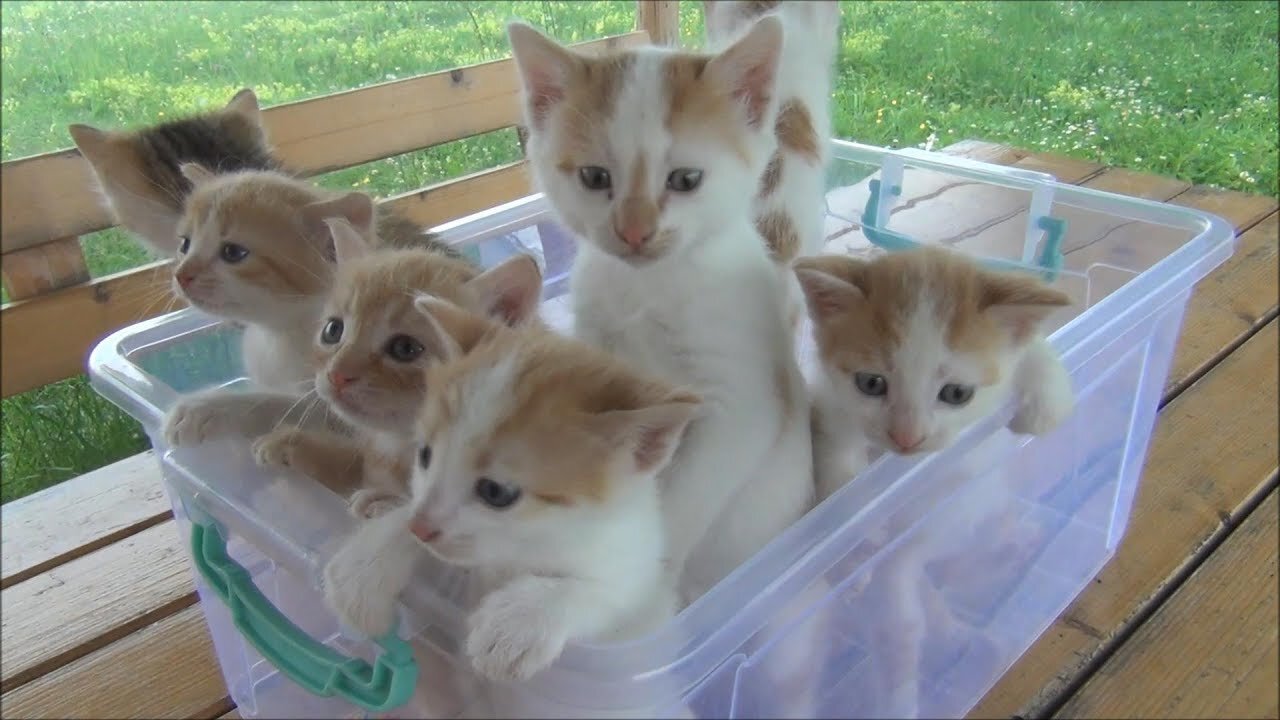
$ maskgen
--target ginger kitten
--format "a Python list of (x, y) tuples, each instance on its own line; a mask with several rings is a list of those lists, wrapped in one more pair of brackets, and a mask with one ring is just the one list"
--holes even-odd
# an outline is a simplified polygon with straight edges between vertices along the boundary
[(782, 46), (782, 28), (777, 18), (764, 18), (745, 36), (718, 55), (688, 54), (654, 46), (591, 58), (564, 47), (523, 24), (510, 24), (508, 34), (523, 83), (530, 164), (538, 185), (565, 224), (581, 238), (571, 280), (575, 335), (632, 363), (640, 370), (689, 388), (707, 400), (663, 478), (663, 510), (669, 525), (668, 547), (671, 572), (679, 573), (682, 598), (691, 603), (805, 512), (813, 499), (807, 400), (783, 306), (784, 285), (752, 220), (751, 199), (773, 146), (774, 80)]
[(794, 269), (805, 294), (822, 368), (813, 393), (814, 450), (819, 499), (832, 494), (868, 463), (871, 452), (883, 449), (902, 454), (929, 452), (946, 447), (961, 430), (996, 411), (1013, 396), (1018, 408), (1008, 427), (1017, 432), (1043, 434), (1055, 428), (1072, 410), (1073, 399), (1069, 376), (1038, 328), (1053, 311), (1070, 304), (1070, 297), (1028, 274), (990, 271), (961, 253), (933, 246), (882, 255), (870, 261), (835, 255), (801, 258)]
[(350, 499), (352, 511), (359, 516), (378, 514), (406, 499), (415, 442), (414, 423), (426, 386), (425, 368), (442, 358), (442, 349), (431, 342), (434, 335), (430, 322), (413, 304), (418, 294), (427, 294), (512, 325), (535, 321), (542, 288), (541, 272), (531, 256), (518, 255), (482, 272), (464, 261), (417, 249), (375, 249), (345, 221), (331, 219), (337, 274), (322, 311), (312, 325), (312, 352), (316, 393), (329, 409), (352, 430), (346, 434), (284, 426), (254, 441), (253, 455), (262, 465), (294, 467)]
[(818, 254), (824, 245), (825, 173), (830, 160), (831, 104), (841, 7), (837, 2), (801, 0), (766, 2), (738, 0), (703, 0), (708, 49), (723, 49), (746, 32), (765, 14), (778, 19), (783, 25), (784, 41), (777, 70), (776, 93), (779, 101), (772, 133), (773, 149), (759, 181), (752, 207), (755, 223), (788, 285), (789, 318), (794, 325), (804, 313), (804, 301), (789, 267), (795, 257)]
[(68, 127), (69, 134), (92, 170), (96, 188), (102, 193), (105, 203), (119, 224), (136, 235), (151, 251), (171, 258), (177, 251), (178, 226), (184, 201), (191, 191), (191, 183), (180, 171), (181, 164), (194, 162), (223, 173), (247, 169), (281, 170), (269, 147), (257, 98), (250, 88), (241, 90), (221, 109), (131, 131), (108, 131), (84, 124), (73, 124)]
[(398, 593), (410, 583), (423, 550), (450, 564), (475, 570), (477, 579), (465, 651), (478, 674), (498, 680), (523, 680), (552, 664), (570, 641), (617, 641), (641, 635), (674, 614), (677, 599), (663, 572), (664, 537), (657, 476), (670, 459), (699, 404), (698, 397), (633, 372), (626, 364), (582, 343), (536, 327), (512, 328), (467, 312), (448, 302), (424, 296), (417, 303), (435, 331), (431, 342), (444, 349), (444, 361), (427, 367), (425, 399), (418, 419), (411, 502), (363, 524), (324, 568), (326, 602), (347, 624), (375, 638), (390, 630), (395, 619)]

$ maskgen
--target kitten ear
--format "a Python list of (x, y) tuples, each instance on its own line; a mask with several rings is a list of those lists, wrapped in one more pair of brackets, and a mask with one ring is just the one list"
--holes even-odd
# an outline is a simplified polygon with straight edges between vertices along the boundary
[(369, 195), (359, 192), (351, 192), (335, 199), (315, 202), (305, 205), (301, 210), (304, 227), (308, 233), (316, 236), (327, 235), (329, 231), (325, 221), (329, 218), (341, 218), (347, 221), (355, 231), (365, 235), (372, 234), (375, 208), (372, 199)]
[(597, 414), (593, 419), (593, 429), (608, 443), (628, 453), (633, 470), (638, 473), (651, 474), (658, 472), (669, 463), (679, 445), (687, 426), (694, 418), (701, 405), (701, 398), (690, 393), (680, 392), (669, 396), (659, 403), (638, 409), (605, 411)]
[(261, 127), (261, 112), (258, 100), (252, 88), (243, 88), (235, 94), (224, 108), (224, 112), (240, 116), (255, 126)]
[(1071, 304), (1071, 299), (1066, 293), (1051, 287), (1036, 278), (1022, 274), (986, 273), (983, 278), (983, 286), (979, 307), (989, 317), (1008, 331), (1016, 344), (1022, 344), (1031, 338), (1047, 318), (1057, 309)]
[(475, 309), (512, 326), (519, 325), (536, 313), (540, 303), (542, 291), (542, 273), (533, 257), (525, 254), (519, 254), (489, 269), (466, 283), (475, 303)]
[(186, 162), (179, 165), (179, 172), (195, 187), (199, 186), (208, 182), (214, 178), (215, 174), (204, 166), (196, 162)]
[(507, 33), (512, 52), (523, 85), (527, 118), (532, 129), (540, 129), (547, 114), (554, 105), (564, 98), (566, 88), (572, 73), (580, 60), (575, 54), (527, 24), (514, 21), (507, 25)]
[(783, 24), (776, 16), (768, 15), (755, 22), (750, 31), (708, 63), (706, 69), (707, 76), (720, 87), (727, 88), (733, 97), (741, 101), (746, 108), (749, 127), (760, 127), (771, 104), (783, 41)]
[(832, 255), (800, 258), (793, 262), (792, 266), (803, 292), (810, 317), (817, 323), (846, 312), (858, 303), (866, 299), (865, 291), (853, 280), (863, 264), (852, 258)]
[(447, 361), (457, 358), (470, 351), (493, 326), (489, 320), (467, 311), (448, 301), (423, 293), (416, 296), (413, 304), (427, 318), (430, 329), (427, 337), (422, 338), (426, 345), (437, 348), (442, 358)]
[(330, 217), (323, 220), (328, 229), (333, 243), (335, 261), (339, 264), (347, 263), (368, 254), (371, 249), (368, 242), (345, 218), (337, 217)]
[(109, 151), (109, 145), (111, 137), (107, 132), (86, 124), (72, 124), (68, 126), (68, 131), (74, 143), (88, 162), (93, 165), (100, 163)]

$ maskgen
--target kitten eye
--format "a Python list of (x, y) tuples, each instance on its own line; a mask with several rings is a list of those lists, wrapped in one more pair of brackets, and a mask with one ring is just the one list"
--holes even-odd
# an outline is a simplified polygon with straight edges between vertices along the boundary
[(392, 337), (388, 342), (385, 348), (386, 354), (398, 362), (406, 363), (411, 362), (419, 357), (424, 350), (424, 346), (412, 337), (403, 334)]
[(179, 254), (187, 254), (190, 248), (191, 240), (189, 236), (180, 236)]
[(521, 497), (521, 490), (517, 487), (510, 486), (496, 482), (487, 478), (480, 478), (475, 485), (475, 494), (484, 503), (495, 509), (503, 509), (515, 503)]
[(690, 192), (696, 189), (700, 184), (703, 174), (701, 170), (689, 168), (678, 168), (669, 174), (666, 184), (669, 189), (676, 192)]
[(958, 384), (952, 383), (943, 386), (939, 392), (937, 399), (946, 404), (956, 406), (962, 406), (968, 403), (972, 398), (976, 389), (971, 385)]
[(339, 318), (334, 317), (329, 319), (323, 327), (320, 335), (320, 339), (323, 344), (330, 345), (335, 344), (341, 339), (344, 329), (344, 322)]
[(422, 469), (428, 469), (432, 458), (432, 451), (430, 446), (424, 445), (421, 449), (419, 455), (419, 464)]
[(607, 169), (597, 166), (585, 166), (578, 169), (580, 181), (589, 190), (605, 190), (611, 188), (611, 176)]
[(237, 263), (243, 260), (250, 254), (248, 249), (234, 243), (224, 243), (221, 247), (219, 253), (221, 258), (225, 261), (232, 264)]
[(859, 391), (868, 396), (876, 397), (883, 396), (887, 393), (887, 380), (881, 375), (872, 373), (856, 372), (854, 376), (855, 383)]

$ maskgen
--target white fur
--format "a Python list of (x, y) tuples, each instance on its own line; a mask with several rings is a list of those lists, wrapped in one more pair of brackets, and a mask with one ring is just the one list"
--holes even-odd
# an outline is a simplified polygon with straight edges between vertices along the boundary
[[(475, 496), (477, 474), (470, 447), (485, 440), (499, 421), (517, 378), (511, 358), (504, 358), (455, 388), (466, 399), (459, 417), (431, 438), (432, 462), (414, 473), (411, 503), (365, 524), (326, 569), (326, 595), (335, 611), (351, 625), (372, 636), (386, 631), (394, 618), (395, 596), (410, 582), (416, 563), (405, 558), (421, 557), (422, 547), (407, 531), (410, 521), (426, 522), (441, 533), (427, 548), (445, 562), (477, 570), (483, 577), (477, 593), (480, 598), (469, 619), (466, 652), (477, 671), (490, 679), (523, 680), (552, 663), (570, 640), (614, 641), (649, 631), (671, 617), (675, 610), (674, 590), (662, 581), (663, 530), (655, 478), (639, 474), (616, 484), (616, 490), (600, 502), (524, 509), (518, 504), (537, 501), (524, 496), (508, 509), (494, 509)], [(498, 474), (518, 479), (519, 467)]]
[[(663, 478), (663, 506), (668, 525), (669, 564), (673, 572), (681, 572), (681, 594), (688, 602), (701, 595), (806, 511), (812, 501), (811, 452), (803, 386), (781, 302), (783, 283), (751, 222), (750, 201), (770, 149), (769, 128), (751, 133), (750, 162), (746, 164), (713, 141), (717, 128), (707, 127), (708, 136), (673, 137), (665, 127), (662, 82), (663, 49), (638, 51), (633, 74), (624, 85), (616, 106), (623, 109), (603, 126), (616, 198), (627, 197), (637, 158), (647, 157), (647, 190), (656, 196), (672, 168), (702, 168), (704, 180), (695, 193), (671, 195), (654, 234), (671, 233), (671, 242), (661, 256), (635, 262), (621, 259), (612, 223), (613, 203), (602, 193), (585, 191), (577, 177), (556, 170), (557, 149), (549, 136), (534, 130), (527, 144), (536, 181), (566, 224), (582, 237), (571, 280), (575, 310), (575, 334), (628, 360), (639, 370), (688, 388), (704, 398), (704, 404)], [(787, 416), (776, 389), (779, 368), (796, 407)], [(522, 49), (512, 42), (519, 61)]]

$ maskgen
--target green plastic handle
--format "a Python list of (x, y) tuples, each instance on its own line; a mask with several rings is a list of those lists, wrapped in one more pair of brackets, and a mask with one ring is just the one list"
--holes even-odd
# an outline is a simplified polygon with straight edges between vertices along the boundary
[(215, 526), (193, 521), (191, 540), (194, 561), (199, 573), (229, 609), (236, 628), (257, 651), (292, 681), (314, 694), (327, 697), (338, 696), (370, 712), (384, 712), (403, 705), (410, 699), (416, 683), (418, 670), (411, 648), (393, 632), (375, 642), (383, 649), (372, 666), (364, 660), (343, 655), (307, 635), (274, 606), (254, 584), (249, 573), (226, 552), (226, 540)]

